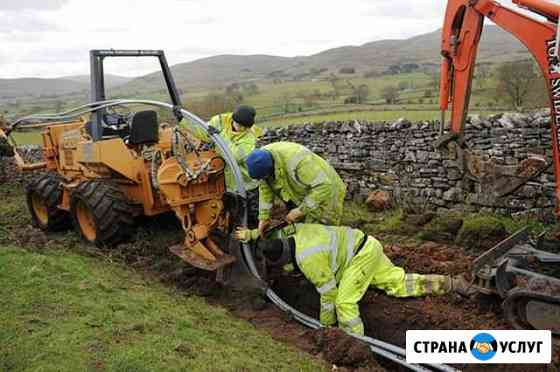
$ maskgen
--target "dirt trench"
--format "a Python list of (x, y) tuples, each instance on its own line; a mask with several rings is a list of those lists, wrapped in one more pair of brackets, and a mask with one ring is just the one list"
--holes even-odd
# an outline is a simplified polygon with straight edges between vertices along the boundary
[[(407, 330), (434, 329), (472, 329), (489, 330), (512, 329), (504, 319), (499, 299), (495, 297), (480, 295), (467, 299), (454, 294), (436, 297), (412, 298), (401, 299), (389, 297), (382, 291), (370, 288), (360, 303), (360, 310), (367, 335), (405, 348)], [(385, 248), (386, 253), (394, 263), (403, 267), (409, 272), (444, 274), (457, 274), (467, 271), (473, 258), (462, 253), (461, 248), (433, 243), (425, 243), (417, 246), (404, 246), (392, 245)], [(319, 296), (311, 284), (303, 276), (285, 275), (274, 280), (273, 287), (280, 297), (297, 309), (317, 319), (319, 313)], [(466, 371), (474, 371), (482, 369), (500, 371), (560, 371), (560, 345), (556, 346), (554, 358), (556, 366), (490, 365), (481, 366), (467, 365), (457, 367)], [(379, 359), (378, 362), (388, 370), (392, 370), (397, 367)], [(359, 366), (359, 362), (349, 365), (353, 367)]]
[[(204, 296), (208, 302), (226, 308), (235, 316), (270, 334), (274, 338), (313, 355), (336, 367), (338, 371), (396, 371), (404, 368), (371, 354), (365, 344), (348, 337), (338, 329), (313, 331), (299, 324), (264, 298), (260, 292), (255, 290), (241, 291), (222, 286), (215, 282), (214, 274), (193, 268), (177, 262), (167, 251), (166, 247), (173, 241), (171, 237), (165, 243), (145, 239), (123, 244), (113, 250), (100, 250), (93, 248), (86, 253), (120, 259), (152, 280), (158, 280), (178, 288), (186, 295)], [(390, 297), (378, 290), (371, 288), (360, 302), (360, 311), (365, 325), (366, 335), (404, 347), (406, 340), (406, 331), (416, 329), (510, 329), (509, 325), (503, 320), (500, 303), (495, 297), (479, 296), (467, 299), (454, 295), (434, 297), (399, 299)], [(405, 268), (409, 272), (444, 274), (455, 274), (468, 271), (472, 258), (457, 247), (433, 243), (385, 245), (385, 252), (394, 263)], [(295, 308), (315, 318), (319, 316), (319, 296), (314, 288), (301, 274), (297, 275), (272, 272), (272, 287), (282, 299)], [(496, 371), (560, 371), (560, 343), (556, 340), (554, 360), (556, 364), (548, 366), (533, 366), (513, 365), (455, 366), (466, 371), (488, 370)], [(14, 231), (17, 241), (22, 245), (47, 246), (53, 243), (44, 233), (29, 226), (23, 226)], [(175, 231), (173, 219), (164, 216), (154, 223), (154, 227), (169, 233)]]
[[(363, 370), (382, 371), (404, 370), (404, 368), (371, 354), (365, 345), (350, 338), (336, 329), (313, 331), (302, 326), (265, 299), (257, 292), (239, 292), (224, 288), (213, 282), (210, 276), (203, 277), (198, 274), (189, 281), (177, 280), (178, 285), (189, 283), (183, 289), (187, 292), (205, 296), (209, 302), (225, 307), (236, 316), (269, 333), (274, 338), (289, 344), (323, 359), (341, 370), (358, 371)], [(405, 348), (407, 330), (422, 329), (510, 329), (509, 324), (504, 320), (499, 300), (495, 297), (480, 295), (467, 299), (454, 294), (436, 297), (398, 299), (387, 296), (381, 291), (371, 288), (361, 301), (360, 308), (367, 335)], [(431, 243), (417, 245), (388, 245), (385, 250), (394, 263), (401, 265), (409, 272), (445, 274), (455, 274), (467, 271), (473, 258), (466, 255), (457, 247)], [(273, 288), (278, 295), (293, 307), (315, 318), (319, 316), (319, 296), (314, 288), (303, 276), (277, 272), (271, 274)], [(528, 366), (520, 365), (461, 365), (456, 367), (466, 371), (477, 371), (483, 369), (493, 371), (560, 371), (560, 345), (556, 345), (554, 359), (556, 364), (551, 366), (533, 365)]]
[[(215, 282), (213, 274), (191, 268), (179, 262), (165, 248), (181, 239), (180, 230), (172, 216), (163, 216), (144, 225), (144, 231), (135, 241), (110, 249), (102, 250), (92, 247), (83, 253), (121, 260), (150, 279), (158, 280), (178, 288), (186, 295), (197, 295), (205, 297), (207, 301), (227, 309), (234, 315), (249, 322), (278, 340), (309, 353), (331, 365), (336, 365), (338, 371), (384, 370), (391, 371), (404, 369), (392, 363), (372, 355), (364, 344), (347, 337), (341, 330), (333, 329), (316, 331), (310, 330), (299, 324), (269, 302), (257, 291), (239, 291), (221, 286)], [(404, 347), (408, 329), (509, 329), (509, 325), (503, 320), (500, 302), (494, 297), (480, 296), (466, 299), (453, 295), (412, 299), (399, 299), (389, 297), (382, 292), (371, 288), (361, 301), (360, 308), (367, 335)], [(468, 271), (473, 258), (458, 247), (430, 242), (421, 244), (394, 244), (385, 246), (385, 252), (395, 264), (403, 267), (409, 272), (444, 274), (456, 274)], [(300, 311), (317, 318), (319, 310), (319, 296), (313, 287), (303, 276), (273, 273), (272, 286), (281, 298)], [(24, 246), (34, 246), (38, 248), (60, 243), (36, 229), (24, 225), (12, 229), (9, 240)], [(473, 371), (482, 369), (500, 371), (560, 371), (560, 344), (557, 339), (553, 359), (556, 364), (548, 366), (456, 366), (466, 371)], [(160, 239), (145, 239), (156, 232), (164, 236)], [(71, 240), (72, 249), (84, 249), (75, 240)]]

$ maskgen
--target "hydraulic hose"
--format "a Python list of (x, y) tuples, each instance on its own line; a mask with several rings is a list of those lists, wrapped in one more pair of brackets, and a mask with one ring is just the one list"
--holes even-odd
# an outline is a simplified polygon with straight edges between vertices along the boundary
[[(89, 103), (59, 114), (52, 114), (32, 115), (21, 118), (12, 124), (11, 128), (14, 129), (23, 122), (30, 120), (65, 120), (74, 118), (84, 114), (119, 105), (149, 105), (168, 109), (171, 111), (178, 110), (184, 118), (188, 118), (191, 122), (204, 130), (219, 148), (227, 164), (233, 172), (237, 194), (245, 200), (247, 195), (242, 178), (240, 169), (230, 150), (221, 136), (217, 133), (209, 129), (209, 125), (196, 115), (185, 110), (164, 102), (149, 100), (137, 100), (121, 99), (95, 102)], [(249, 271), (258, 281), (263, 289), (265, 294), (277, 307), (291, 315), (295, 320), (312, 329), (317, 329), (322, 327), (319, 321), (300, 312), (289, 305), (276, 294), (261, 277), (258, 271), (250, 247), (243, 242), (241, 252), (245, 263)], [(429, 368), (421, 365), (406, 363), (405, 356), (405, 350), (392, 344), (368, 337), (349, 334), (367, 344), (372, 352), (395, 362), (411, 370), (421, 372), (437, 371), (454, 372), (460, 371), (447, 365), (428, 364)], [(246, 207), (240, 224), (247, 225), (247, 212)]]
[(95, 102), (86, 104), (76, 107), (64, 112), (58, 113), (48, 114), (50, 113), (28, 115), (20, 118), (11, 124), (10, 128), (15, 129), (22, 123), (26, 121), (33, 120), (65, 120), (74, 118), (90, 112), (96, 111), (100, 109), (117, 105), (120, 100), (117, 99), (113, 100), (108, 100)]

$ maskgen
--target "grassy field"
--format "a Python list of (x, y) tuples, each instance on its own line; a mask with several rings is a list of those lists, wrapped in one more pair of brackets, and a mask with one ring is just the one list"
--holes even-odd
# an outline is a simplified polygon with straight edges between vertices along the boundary
[[(259, 120), (268, 121), (271, 117), (288, 113), (315, 111), (335, 106), (345, 106), (349, 111), (356, 105), (343, 105), (344, 101), (351, 93), (343, 88), (341, 95), (333, 99), (323, 97), (317, 100), (311, 105), (306, 105), (301, 96), (317, 90), (322, 94), (333, 91), (333, 86), (326, 80), (306, 81), (287, 81), (280, 84), (274, 84), (265, 81), (257, 84), (259, 88), (258, 94), (245, 97), (245, 103), (254, 105), (258, 109)], [(366, 100), (367, 104), (383, 105), (385, 101), (382, 95), (383, 89), (388, 86), (398, 86), (404, 83), (409, 86), (399, 91), (399, 103), (393, 107), (393, 112), (398, 107), (404, 106), (409, 110), (417, 108), (435, 111), (439, 110), (439, 88), (435, 87), (432, 81), (432, 77), (424, 73), (417, 72), (403, 74), (379, 76), (372, 78), (365, 78), (357, 76), (340, 76), (340, 84), (350, 84), (357, 87), (363, 84), (368, 86), (369, 94)], [(490, 106), (504, 105), (504, 101), (498, 101), (495, 93), (496, 81), (490, 79), (481, 87), (474, 83), (471, 100), (471, 108), (475, 110), (492, 108)], [(290, 97), (288, 111), (283, 106), (286, 102), (286, 97)]]
[(388, 111), (367, 111), (345, 112), (340, 112), (297, 116), (281, 117), (257, 124), (263, 127), (275, 127), (292, 124), (313, 123), (327, 121), (364, 120), (376, 122), (387, 121), (392, 121), (404, 117), (411, 121), (432, 120), (437, 119), (440, 115), (440, 111), (411, 111), (392, 110)]
[[(321, 113), (306, 115), (293, 115), (271, 119), (257, 124), (262, 127), (276, 127), (293, 124), (315, 123), (319, 122), (330, 121), (364, 120), (372, 122), (394, 121), (400, 118), (405, 118), (411, 121), (440, 120), (441, 112), (434, 110), (392, 110), (377, 111), (372, 110), (366, 111), (337, 112)], [(472, 110), (470, 114), (490, 115), (494, 112)]]
[[(275, 127), (284, 125), (326, 121), (347, 120), (393, 121), (402, 117), (412, 121), (429, 120), (436, 120), (440, 119), (438, 90), (435, 86), (432, 76), (425, 73), (416, 72), (391, 75), (384, 75), (366, 79), (359, 75), (339, 75), (338, 85), (343, 85), (337, 97), (327, 96), (334, 91), (333, 85), (326, 78), (297, 81), (284, 81), (276, 84), (269, 80), (256, 81), (258, 92), (253, 95), (244, 95), (243, 103), (254, 105), (257, 110), (257, 124), (263, 127)], [(498, 100), (496, 93), (496, 81), (492, 76), (481, 85), (475, 80), (473, 87), (469, 114), (485, 115), (505, 111), (507, 104), (502, 100)], [(188, 110), (191, 102), (201, 100), (211, 93), (222, 94), (224, 89), (205, 90), (200, 88), (190, 89), (184, 88), (184, 107)], [(351, 86), (357, 87), (363, 84), (368, 85), (369, 95), (363, 104), (344, 104), (345, 100), (352, 94)], [(32, 104), (21, 104), (18, 111), (28, 113), (53, 112), (52, 103), (39, 101)], [(382, 93), (386, 86), (398, 86), (403, 84), (407, 87), (400, 90), (398, 103), (390, 105), (385, 103)], [(36, 133), (15, 133), (16, 142), (23, 144), (41, 144), (40, 136)], [(147, 96), (143, 96), (144, 92), (134, 92), (133, 96), (166, 101), (166, 96), (161, 92), (145, 92)], [(310, 102), (306, 102), (303, 97), (313, 92), (320, 94)], [(64, 102), (63, 108), (68, 108), (77, 103), (74, 97)]]
[(250, 325), (229, 316), (224, 310), (210, 306), (198, 297), (186, 297), (155, 283), (147, 282), (140, 277), (116, 265), (70, 253), (52, 251), (33, 253), (14, 247), (0, 247), (0, 297), (0, 371), (79, 371), (103, 369), (113, 371), (203, 370), (220, 371), (245, 370), (315, 370), (319, 367), (306, 355), (291, 350), (254, 330)]
[(322, 371), (323, 365), (309, 355), (272, 340), (270, 336), (256, 330), (248, 323), (234, 318), (224, 309), (208, 304), (202, 298), (173, 289), (132, 270), (117, 259), (91, 257), (96, 248), (84, 246), (73, 232), (53, 235), (47, 243), (36, 236), (36, 230), (27, 230), (29, 219), (22, 190), (1, 184), (0, 192), (3, 202), (0, 208), (0, 312), (0, 371), (85, 371), (89, 370), (124, 371), (295, 371)]
[[(437, 110), (438, 100), (438, 88), (431, 75), (419, 72), (365, 78), (360, 74), (338, 75), (338, 96), (329, 98), (326, 94), (334, 92), (334, 87), (326, 75), (313, 79), (290, 81), (289, 80), (276, 83), (270, 80), (255, 81), (259, 91), (252, 95), (244, 94), (243, 103), (254, 105), (257, 109), (259, 118), (263, 120), (276, 115), (305, 111), (313, 111), (343, 104), (346, 98), (353, 94), (351, 86), (367, 85), (370, 93), (365, 101), (369, 104), (384, 104), (382, 93), (384, 88), (388, 86), (397, 86), (405, 84), (406, 88), (399, 90), (399, 105), (424, 105), (431, 110)], [(56, 107), (60, 110), (68, 109), (87, 100), (86, 96), (67, 96), (54, 99), (30, 98), (22, 98), (17, 104), (6, 103), (0, 108), (7, 112), (8, 116), (20, 116), (26, 114), (49, 112), (55, 112)], [(481, 86), (475, 82), (472, 93), (471, 105), (473, 109), (480, 107), (488, 107), (489, 101), (494, 107), (498, 104), (495, 87), (497, 82), (490, 78)], [(190, 102), (200, 100), (212, 93), (222, 94), (225, 90), (225, 86), (212, 89), (196, 87), (180, 87), (184, 93), (182, 97), (186, 108), (190, 107)], [(152, 91), (119, 92), (119, 97), (126, 98), (144, 98), (165, 101), (169, 100), (166, 91)], [(313, 92), (317, 92), (322, 96), (315, 98), (312, 103), (306, 102), (302, 97)], [(111, 92), (107, 94), (112, 97)]]

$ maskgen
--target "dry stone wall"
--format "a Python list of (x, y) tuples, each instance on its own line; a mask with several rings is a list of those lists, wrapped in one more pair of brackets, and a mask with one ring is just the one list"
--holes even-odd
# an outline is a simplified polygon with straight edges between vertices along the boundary
[[(374, 123), (358, 121), (316, 123), (268, 130), (262, 139), (261, 144), (279, 141), (290, 141), (300, 143), (328, 160), (337, 170), (348, 186), (348, 198), (362, 200), (373, 190), (381, 189), (390, 192), (397, 201), (418, 209), (429, 209), (443, 212), (451, 210), (492, 212), (504, 214), (527, 213), (550, 214), (554, 205), (554, 178), (551, 167), (510, 195), (498, 198), (490, 197), (480, 184), (464, 176), (452, 155), (434, 149), (433, 142), (439, 137), (438, 122), (422, 122), (414, 123), (401, 119), (392, 123)], [(517, 165), (531, 153), (546, 155), (549, 162), (552, 156), (549, 112), (543, 111), (530, 114), (501, 114), (485, 119), (475, 116), (469, 118), (465, 128), (465, 140), (474, 153), (491, 156), (499, 165)]]
[[(542, 216), (550, 215), (554, 206), (554, 178), (551, 167), (510, 195), (498, 198), (493, 197), (477, 183), (464, 176), (455, 159), (448, 154), (434, 149), (433, 144), (439, 135), (437, 122), (423, 122), (413, 123), (403, 119), (391, 123), (373, 123), (360, 121), (328, 122), (285, 127), (266, 131), (259, 145), (280, 141), (290, 141), (303, 144), (332, 163), (348, 186), (348, 199), (364, 200), (371, 191), (380, 189), (388, 192), (402, 205), (422, 210), (430, 209), (442, 212), (451, 210), (491, 212), (503, 214), (521, 214), (530, 213)], [(533, 153), (547, 156), (548, 162), (552, 157), (549, 112), (543, 111), (526, 115), (516, 114), (503, 114), (484, 119), (474, 116), (469, 118), (465, 128), (465, 138), (468, 145), (473, 151), (490, 156), (500, 165), (516, 165)], [(32, 174), (17, 172), (12, 158), (0, 158), (0, 182), (14, 182), (25, 183)], [(28, 159), (39, 159), (42, 155), (39, 147), (26, 147), (23, 152)]]

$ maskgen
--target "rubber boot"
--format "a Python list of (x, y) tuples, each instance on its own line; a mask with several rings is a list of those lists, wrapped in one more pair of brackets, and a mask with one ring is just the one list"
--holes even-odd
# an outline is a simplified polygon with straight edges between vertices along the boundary
[(465, 297), (470, 297), (477, 293), (476, 289), (472, 285), (463, 275), (457, 275), (450, 278), (451, 286), (451, 291)]

